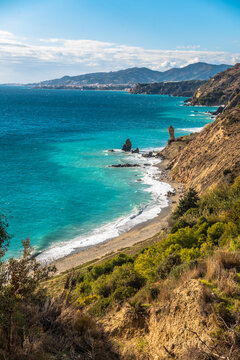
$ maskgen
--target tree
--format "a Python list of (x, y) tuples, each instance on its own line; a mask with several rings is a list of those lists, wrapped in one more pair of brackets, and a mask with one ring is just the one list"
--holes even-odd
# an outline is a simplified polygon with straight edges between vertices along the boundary
[(7, 232), (7, 228), (8, 226), (5, 218), (1, 217), (0, 226), (0, 313), (0, 351), (4, 358), (9, 359), (14, 359), (14, 353), (13, 348), (17, 346), (22, 346), (25, 339), (25, 332), (27, 325), (27, 320), (26, 320), (29, 309), (36, 299), (38, 291), (37, 290), (40, 281), (46, 279), (55, 272), (55, 266), (42, 266), (32, 255), (32, 250), (30, 246), (30, 240), (22, 241), (23, 246), (23, 250), (20, 258), (12, 258), (7, 261), (3, 261), (2, 258), (6, 253), (10, 237)]
[(174, 218), (177, 219), (181, 217), (186, 211), (192, 208), (197, 208), (198, 206), (199, 197), (197, 191), (196, 191), (192, 188), (190, 188), (184, 198), (179, 201), (179, 204), (176, 209), (174, 213)]

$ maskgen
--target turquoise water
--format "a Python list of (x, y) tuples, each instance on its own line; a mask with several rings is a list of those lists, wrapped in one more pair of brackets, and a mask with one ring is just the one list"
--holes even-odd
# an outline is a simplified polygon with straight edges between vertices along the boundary
[[(200, 128), (212, 119), (205, 113), (209, 108), (183, 107), (184, 98), (176, 98), (164, 96), (131, 95), (124, 92), (117, 92), (32, 89), (21, 87), (0, 87), (0, 211), (6, 214), (9, 224), (9, 231), (13, 235), (7, 256), (17, 255), (22, 239), (28, 236), (37, 252), (43, 252), (40, 259), (61, 257), (81, 247), (89, 246), (115, 236), (136, 224), (152, 217), (163, 207), (167, 205), (166, 193), (169, 189), (167, 185), (156, 183), (156, 170), (151, 161), (144, 167), (145, 160), (139, 156), (126, 155), (118, 151), (111, 153), (107, 149), (120, 149), (128, 136), (131, 140), (134, 148), (139, 147), (143, 152), (150, 148), (158, 148), (165, 146), (168, 136), (167, 128), (171, 125), (175, 128), (176, 135), (183, 135)], [(109, 168), (110, 164), (137, 162), (141, 164), (140, 168), (123, 169)]]

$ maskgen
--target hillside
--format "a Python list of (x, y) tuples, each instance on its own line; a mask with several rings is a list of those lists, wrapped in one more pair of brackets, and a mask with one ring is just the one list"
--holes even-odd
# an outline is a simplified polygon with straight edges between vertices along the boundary
[(59, 79), (55, 79), (41, 82), (33, 85), (42, 86), (61, 86), (72, 87), (81, 85), (102, 84), (100, 85), (109, 84), (124, 84), (133, 85), (137, 83), (147, 83), (167, 81), (203, 80), (207, 79), (211, 76), (213, 76), (219, 72), (224, 70), (230, 67), (230, 65), (223, 64), (219, 65), (208, 64), (198, 62), (200, 63), (191, 64), (182, 68), (175, 68), (162, 72), (151, 70), (145, 67), (139, 68), (135, 67), (124, 70), (109, 72), (104, 72), (92, 73), (76, 76), (65, 76)]
[(191, 100), (191, 105), (219, 105), (226, 104), (231, 97), (239, 90), (240, 78), (240, 62), (234, 66), (216, 75), (206, 83), (199, 88), (194, 94)]
[(136, 84), (129, 92), (133, 94), (151, 94), (168, 95), (177, 96), (188, 97), (192, 96), (197, 89), (207, 81), (203, 80), (187, 80), (189, 81), (173, 82), (166, 82), (146, 84)]
[(184, 183), (189, 187), (193, 187), (202, 193), (211, 186), (222, 183), (228, 183), (234, 180), (240, 173), (240, 91), (239, 86), (240, 64), (237, 64), (231, 69), (219, 74), (207, 83), (202, 86), (193, 97), (192, 104), (196, 102), (200, 102), (204, 99), (204, 103), (211, 103), (212, 99), (222, 99), (223, 97), (219, 91), (220, 87), (224, 90), (224, 101), (226, 105), (213, 123), (206, 125), (200, 133), (189, 136), (181, 137), (166, 146), (161, 155), (169, 160), (168, 166), (174, 179)]

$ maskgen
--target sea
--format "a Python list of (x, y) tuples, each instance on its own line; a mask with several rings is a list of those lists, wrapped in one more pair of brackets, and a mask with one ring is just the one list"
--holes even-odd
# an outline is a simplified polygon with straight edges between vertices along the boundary
[[(141, 223), (156, 217), (169, 202), (167, 192), (171, 189), (169, 185), (157, 180), (159, 169), (155, 166), (159, 159), (154, 158), (146, 158), (141, 155), (158, 150), (166, 145), (168, 137), (168, 126), (173, 125), (176, 137), (198, 131), (206, 124), (213, 121), (213, 117), (207, 112), (215, 108), (183, 106), (185, 98), (154, 95), (132, 95), (127, 92), (113, 91), (89, 91), (37, 89), (26, 87), (0, 86), (0, 213), (5, 215), (9, 224), (8, 232), (12, 236), (6, 258), (19, 255), (22, 240), (28, 238), (39, 261), (49, 262), (113, 238)], [(120, 150), (128, 137), (134, 147), (140, 148), (140, 154), (125, 153)], [(112, 164), (137, 164), (141, 166), (129, 168), (111, 168)]]

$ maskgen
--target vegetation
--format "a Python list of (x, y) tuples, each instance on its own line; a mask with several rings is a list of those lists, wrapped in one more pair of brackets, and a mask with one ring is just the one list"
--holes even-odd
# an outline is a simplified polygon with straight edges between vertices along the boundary
[[(46, 286), (39, 286), (43, 279), (47, 279), (54, 269), (49, 267), (41, 267), (31, 255), (29, 240), (23, 242), (23, 253), (19, 259), (10, 259), (8, 263), (1, 262), (0, 304), (0, 358), (5, 359), (49, 359), (58, 359), (58, 354), (65, 354), (65, 359), (117, 358), (102, 330), (96, 326), (96, 319), (101, 319), (112, 309), (119, 309), (126, 303), (130, 308), (129, 318), (142, 329), (147, 326), (148, 310), (156, 301), (165, 302), (170, 300), (175, 288), (188, 279), (198, 279), (213, 295), (206, 295), (206, 308), (210, 302), (214, 315), (213, 320), (216, 331), (211, 336), (214, 345), (210, 348), (197, 338), (198, 334), (193, 334), (202, 347), (187, 349), (185, 359), (203, 358), (210, 359), (226, 358), (231, 351), (231, 359), (238, 359), (240, 350), (240, 326), (239, 322), (240, 278), (240, 176), (232, 185), (217, 187), (201, 197), (192, 188), (179, 203), (174, 214), (171, 232), (156, 243), (131, 256), (121, 253), (103, 262), (99, 262), (84, 268), (62, 275), (54, 280), (57, 284), (64, 280), (63, 288), (54, 299), (46, 295)], [(2, 219), (0, 225), (1, 259), (6, 252), (9, 239), (6, 220)], [(148, 345), (142, 336), (136, 347), (135, 351), (147, 352)], [(145, 358), (138, 354), (135, 358)], [(50, 284), (47, 293), (51, 293)], [(82, 355), (78, 356), (80, 347)], [(131, 358), (127, 354), (125, 358)]]

